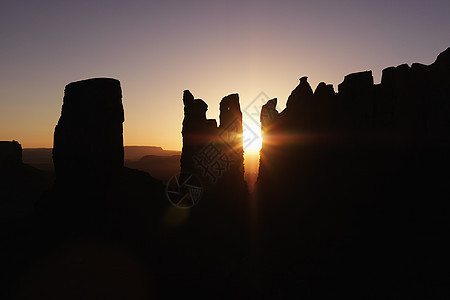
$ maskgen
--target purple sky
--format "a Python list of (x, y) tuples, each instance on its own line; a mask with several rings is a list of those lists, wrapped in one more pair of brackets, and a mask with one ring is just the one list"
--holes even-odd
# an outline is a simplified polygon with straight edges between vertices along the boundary
[[(240, 94), (242, 108), (246, 107), (262, 91), (270, 97), (278, 97), (280, 110), (285, 107), (286, 98), (302, 76), (307, 75), (313, 88), (321, 81), (334, 84), (335, 90), (346, 74), (371, 69), (376, 83), (380, 80), (381, 70), (389, 66), (415, 62), (431, 64), (438, 54), (450, 46), (450, 1), (444, 1), (236, 1), (163, 1), (159, 3), (146, 1), (18, 1), (2, 1), (0, 13), (1, 42), (0, 55), (0, 140), (16, 139), (25, 147), (51, 147), (54, 127), (59, 117), (64, 87), (69, 82), (94, 77), (114, 77), (122, 82), (126, 117), (124, 136), (126, 145), (157, 145), (169, 149), (181, 149), (181, 124), (183, 116), (182, 91), (189, 88), (196, 97), (204, 99), (209, 105), (208, 118), (218, 118), (218, 103), (223, 96), (236, 92)], [(244, 121), (257, 131), (257, 126), (244, 114)]]

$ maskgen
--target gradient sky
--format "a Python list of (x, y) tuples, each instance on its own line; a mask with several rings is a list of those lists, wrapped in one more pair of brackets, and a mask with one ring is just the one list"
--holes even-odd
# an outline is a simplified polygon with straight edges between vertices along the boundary
[[(334, 84), (335, 90), (346, 74), (372, 69), (376, 84), (380, 81), (381, 70), (389, 66), (415, 62), (431, 64), (438, 54), (450, 46), (450, 4), (449, 0), (397, 1), (393, 0), (363, 1), (163, 1), (38, 1), (4, 0), (0, 10), (0, 140), (17, 140), (25, 147), (52, 147), (54, 127), (59, 117), (65, 85), (70, 82), (93, 77), (112, 77), (121, 80), (125, 112), (124, 135), (125, 145), (156, 145), (168, 149), (182, 149), (181, 126), (183, 115), (182, 92), (189, 88), (196, 98), (201, 98), (209, 104), (208, 117), (218, 119), (218, 104), (222, 97), (231, 93), (239, 92), (243, 109), (262, 92), (279, 100), (278, 108), (283, 110), (288, 95), (297, 84), (300, 77), (307, 75), (313, 88), (321, 81)], [(244, 112), (244, 121), (256, 131), (258, 126)]]

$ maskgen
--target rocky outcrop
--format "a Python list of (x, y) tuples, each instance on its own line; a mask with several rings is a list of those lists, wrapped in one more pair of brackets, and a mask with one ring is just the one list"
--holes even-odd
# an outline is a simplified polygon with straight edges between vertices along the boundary
[(268, 100), (267, 103), (262, 106), (261, 111), (260, 119), (261, 125), (262, 137), (265, 133), (269, 134), (271, 130), (271, 125), (278, 120), (279, 114), (279, 113), (276, 109), (277, 102), (277, 98), (273, 98), (275, 99)]
[[(207, 104), (202, 99), (195, 99), (191, 93), (186, 90), (183, 95), (184, 111), (185, 113), (182, 132), (183, 136), (183, 148), (181, 160), (181, 171), (193, 173), (202, 178), (205, 186), (218, 184), (222, 186), (226, 184), (232, 184), (238, 182), (241, 187), (243, 180), (243, 136), (242, 113), (240, 109), (239, 98), (238, 94), (232, 94), (224, 97), (220, 103), (220, 124), (218, 128), (215, 119), (206, 119)], [(221, 189), (217, 186), (210, 189), (215, 190)]]
[(305, 77), (300, 78), (300, 82), (298, 86), (293, 90), (288, 98), (286, 105), (286, 107), (291, 109), (294, 110), (300, 110), (302, 105), (305, 105), (308, 101), (312, 101), (313, 92), (307, 80), (308, 76), (303, 76)]
[(119, 80), (108, 78), (95, 78), (68, 84), (65, 89), (61, 116), (55, 129), (54, 137), (53, 158), (56, 175), (58, 181), (106, 182), (120, 172), (124, 164), (123, 135), (124, 110), (122, 104), (122, 94)]
[(332, 84), (327, 84), (321, 81), (316, 88), (314, 95), (314, 104), (313, 108), (314, 110), (313, 115), (315, 116), (314, 129), (315, 130), (323, 131), (324, 129), (328, 129), (332, 127), (333, 123), (333, 114), (335, 107), (334, 101), (335, 95), (334, 89)]
[[(246, 183), (244, 179), (243, 150), (243, 135), (242, 113), (240, 107), (238, 94), (232, 94), (224, 97), (220, 103), (220, 124), (218, 128), (215, 119), (207, 120), (205, 114), (207, 107), (206, 103), (199, 99), (195, 99), (189, 91), (184, 91), (183, 99), (185, 112), (182, 131), (183, 137), (183, 146), (181, 162), (181, 174), (177, 182), (183, 183), (192, 177), (192, 173), (196, 178), (196, 186), (201, 185), (201, 196), (199, 202), (189, 210), (191, 225), (195, 224), (201, 227), (189, 227), (190, 232), (200, 231), (207, 227), (207, 232), (214, 232), (214, 237), (210, 236), (207, 241), (209, 245), (215, 238), (222, 245), (219, 253), (231, 245), (235, 245), (237, 240), (246, 239), (249, 229), (248, 192)], [(233, 242), (229, 245), (226, 241), (230, 238)], [(202, 243), (206, 241), (202, 235)]]
[(22, 148), (20, 142), (14, 141), (0, 141), (0, 222), (8, 222), (23, 219), (30, 216), (33, 212), (35, 203), (38, 201), (45, 191), (51, 188), (54, 179), (51, 173), (33, 167), (22, 162)]
[[(318, 269), (330, 271), (333, 275), (328, 279), (334, 282), (338, 273), (364, 286), (363, 290), (380, 287), (378, 283), (371, 287), (372, 276), (383, 277), (386, 286), (396, 283), (399, 277), (417, 276), (424, 285), (444, 276), (446, 271), (438, 266), (447, 256), (449, 249), (436, 251), (444, 247), (437, 241), (446, 240), (450, 226), (449, 183), (450, 155), (450, 47), (430, 65), (414, 64), (387, 68), (383, 70), (381, 84), (374, 84), (371, 72), (367, 71), (347, 75), (338, 87), (338, 93), (334, 93), (332, 86), (320, 82), (313, 95), (304, 76), (287, 100), (289, 104), (272, 127), (270, 134), (264, 136), (257, 190), (265, 245), (288, 245), (278, 251), (288, 257), (284, 262), (276, 261), (277, 265), (296, 265), (291, 269), (304, 270), (306, 265), (312, 265), (311, 273)], [(395, 275), (386, 273), (397, 265), (410, 265), (412, 261), (417, 261), (417, 269), (405, 271), (398, 268)], [(374, 258), (368, 265), (360, 266), (367, 257)], [(402, 290), (410, 290), (410, 283), (402, 283)], [(304, 257), (293, 264), (292, 257)], [(322, 255), (327, 252), (333, 247), (333, 255)], [(278, 269), (267, 271), (276, 274)], [(270, 141), (270, 147), (264, 146)]]
[(224, 173), (224, 178), (232, 178), (239, 179), (239, 181), (243, 181), (244, 170), (243, 167), (243, 134), (242, 113), (240, 109), (239, 98), (239, 94), (232, 94), (223, 98), (220, 104), (220, 118), (219, 135), (221, 139), (223, 149), (225, 149), (226, 158), (232, 162), (228, 167), (228, 171)]
[(338, 92), (345, 97), (356, 97), (359, 95), (366, 93), (370, 93), (373, 86), (373, 77), (371, 71), (365, 71), (363, 72), (359, 72), (350, 74), (345, 76), (342, 83), (338, 85)]
[(286, 109), (280, 113), (286, 121), (283, 124), (281, 130), (289, 132), (290, 129), (300, 127), (306, 130), (310, 130), (311, 125), (313, 121), (311, 112), (313, 108), (314, 102), (313, 91), (307, 80), (307, 76), (303, 76), (305, 77), (300, 78), (300, 82), (298, 86), (293, 90), (287, 100), (286, 105)]
[(226, 96), (221, 100), (220, 105), (220, 125), (219, 129), (228, 131), (232, 131), (238, 134), (242, 134), (242, 113), (240, 109), (239, 98), (238, 94), (231, 94)]
[(338, 85), (338, 89), (337, 100), (339, 103), (337, 114), (339, 115), (339, 123), (341, 130), (352, 131), (358, 131), (370, 128), (372, 123), (374, 102), (373, 80), (372, 71), (365, 71), (363, 72), (353, 73), (344, 77), (344, 81)]
[(449, 105), (450, 91), (447, 87), (449, 78), (450, 48), (438, 56), (435, 62), (429, 66), (415, 63), (410, 66), (404, 64), (383, 69), (381, 83), (374, 85), (371, 71), (360, 72), (347, 75), (342, 83), (338, 85), (338, 93), (334, 92), (332, 85), (321, 82), (313, 93), (306, 77), (302, 77), (299, 84), (292, 92), (287, 101), (287, 108), (280, 113), (280, 119), (272, 127), (279, 129), (281, 133), (291, 133), (307, 135), (329, 135), (333, 132), (334, 140), (338, 136), (347, 138), (356, 143), (367, 142), (380, 139), (392, 146), (403, 147), (427, 143), (447, 140), (449, 135)]
[(185, 90), (183, 94), (184, 111), (183, 128), (182, 127), (183, 145), (181, 159), (181, 172), (190, 172), (196, 174), (201, 174), (201, 170), (195, 167), (197, 164), (194, 158), (205, 147), (211, 142), (213, 136), (217, 135), (217, 125), (215, 120), (208, 120), (206, 117), (206, 113), (208, 106), (202, 99), (195, 99), (191, 92), (189, 90)]
[[(382, 146), (406, 149), (429, 147), (450, 144), (450, 90), (448, 86), (450, 63), (450, 48), (438, 56), (435, 62), (429, 66), (415, 63), (410, 67), (405, 64), (384, 69), (380, 84), (374, 85), (371, 70), (347, 75), (342, 83), (338, 85), (338, 93), (334, 93), (333, 87), (322, 82), (317, 87), (314, 93), (307, 81), (307, 77), (302, 77), (299, 84), (292, 92), (287, 101), (287, 106), (276, 123), (272, 124), (275, 136), (290, 133), (294, 133), (289, 140), (290, 146), (275, 143), (279, 149), (278, 153), (290, 152), (282, 150), (300, 144), (307, 146), (317, 142), (345, 145), (354, 149), (356, 145), (369, 148), (371, 143)], [(261, 113), (261, 120), (263, 120), (268, 107), (264, 107)], [(307, 144), (301, 136), (309, 138)], [(276, 139), (266, 135), (264, 139)]]
[(22, 163), (22, 149), (21, 144), (14, 140), (12, 141), (0, 141), (0, 169), (19, 167)]
[(100, 226), (107, 226), (109, 230), (116, 230), (117, 223), (124, 228), (140, 222), (149, 222), (151, 214), (160, 214), (162, 207), (169, 205), (164, 196), (164, 185), (144, 172), (124, 167), (123, 125), (124, 113), (120, 81), (109, 78), (93, 78), (68, 84), (65, 88), (62, 110), (54, 135), (53, 160), (55, 168), (56, 179), (55, 186), (50, 193), (39, 202), (36, 209), (39, 215), (59, 219), (53, 221), (64, 223), (67, 229), (76, 231), (91, 230)]

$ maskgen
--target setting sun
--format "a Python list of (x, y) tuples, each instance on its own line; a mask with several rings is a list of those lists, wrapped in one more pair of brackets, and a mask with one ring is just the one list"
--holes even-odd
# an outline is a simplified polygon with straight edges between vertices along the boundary
[(243, 144), (244, 150), (260, 150), (262, 146), (261, 129), (259, 124), (244, 121), (243, 128)]

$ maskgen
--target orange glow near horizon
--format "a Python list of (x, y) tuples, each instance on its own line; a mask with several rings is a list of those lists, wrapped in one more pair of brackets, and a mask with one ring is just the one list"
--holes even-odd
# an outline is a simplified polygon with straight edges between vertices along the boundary
[[(94, 5), (89, 10), (75, 1), (62, 4), (45, 0), (38, 3), (9, 1), (2, 8), (2, 27), (6, 29), (0, 56), (2, 70), (0, 74), (0, 140), (17, 140), (24, 148), (53, 146), (53, 131), (60, 115), (65, 86), (71, 82), (98, 77), (117, 78), (121, 83), (125, 113), (124, 132), (124, 145), (138, 145), (159, 146), (167, 150), (182, 150), (183, 91), (188, 88), (196, 98), (203, 99), (208, 105), (207, 118), (219, 120), (219, 100), (232, 93), (238, 93), (244, 120), (255, 133), (244, 132), (244, 138), (252, 139), (252, 135), (257, 134), (256, 140), (244, 144), (246, 149), (259, 149), (261, 144), (258, 111), (264, 102), (257, 98), (262, 93), (267, 96), (263, 100), (277, 97), (279, 111), (283, 109), (290, 93), (299, 83), (298, 79), (306, 75), (313, 90), (321, 82), (334, 85), (335, 91), (347, 74), (372, 69), (375, 83), (379, 83), (383, 68), (414, 62), (431, 64), (439, 53), (448, 48), (448, 5), (444, 0), (431, 6), (426, 3), (415, 3), (407, 12), (402, 5), (384, 5), (377, 1), (363, 1), (357, 4), (345, 5), (336, 1), (313, 1), (306, 5), (299, 1), (258, 1), (239, 1), (235, 3), (212, 1), (179, 1), (154, 3), (150, 1), (140, 1), (132, 5), (125, 1), (111, 1), (108, 6)], [(424, 10), (431, 18), (422, 18)]]

